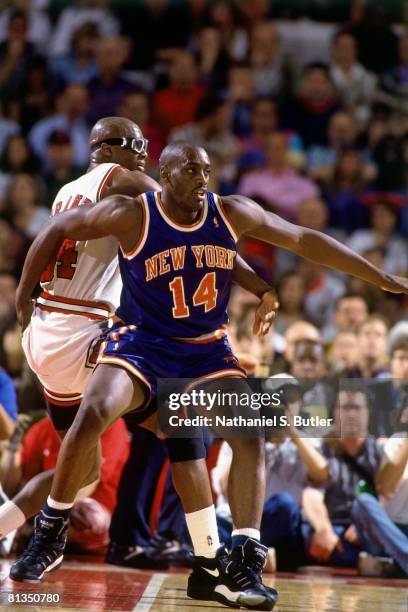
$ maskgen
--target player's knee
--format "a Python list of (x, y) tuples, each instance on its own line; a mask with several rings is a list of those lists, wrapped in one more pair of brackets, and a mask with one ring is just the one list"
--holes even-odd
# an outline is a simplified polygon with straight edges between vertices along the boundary
[(86, 437), (99, 436), (106, 428), (111, 419), (111, 415), (110, 404), (105, 397), (98, 396), (94, 396), (88, 399), (81, 408), (81, 412), (77, 419), (75, 424), (78, 435)]

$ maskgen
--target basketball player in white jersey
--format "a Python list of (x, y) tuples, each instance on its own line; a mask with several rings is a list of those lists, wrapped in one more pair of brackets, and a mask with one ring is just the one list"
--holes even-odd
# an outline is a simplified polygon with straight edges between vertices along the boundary
[[(17, 290), (16, 303), (18, 319), (23, 331), (22, 344), (29, 364), (42, 384), (50, 416), (59, 435), (62, 439), (75, 418), (89, 378), (96, 364), (100, 340), (106, 330), (120, 300), (121, 284), (117, 258), (118, 242), (110, 237), (96, 240), (79, 242), (64, 240), (54, 258), (41, 277), (41, 293), (36, 302), (34, 312), (31, 300), (24, 299)], [(147, 142), (138, 126), (131, 121), (121, 117), (107, 117), (97, 122), (91, 131), (89, 141), (91, 153), (90, 166), (84, 175), (62, 187), (55, 198), (52, 208), (52, 216), (80, 206), (93, 206), (108, 195), (120, 194), (136, 196), (147, 191), (160, 189), (160, 185), (143, 173), (147, 154)], [(40, 510), (49, 492), (52, 480), (53, 469), (35, 477), (11, 500), (0, 507), (0, 539), (11, 532)], [(269, 329), (276, 303), (275, 295), (271, 288), (255, 274), (243, 260), (238, 260), (234, 280), (262, 299), (257, 311), (254, 330), (263, 334)], [(91, 495), (98, 483), (98, 465), (86, 478), (76, 500)]]

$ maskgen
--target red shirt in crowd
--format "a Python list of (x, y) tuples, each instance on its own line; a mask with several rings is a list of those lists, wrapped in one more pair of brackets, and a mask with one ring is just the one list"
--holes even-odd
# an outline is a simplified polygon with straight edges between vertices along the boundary
[[(102, 450), (101, 480), (97, 488), (91, 497), (95, 499), (106, 507), (112, 513), (116, 503), (116, 495), (122, 470), (127, 459), (129, 451), (129, 441), (127, 429), (123, 420), (119, 419), (106, 430), (101, 438)], [(50, 418), (46, 417), (35, 424), (29, 429), (23, 440), (21, 455), (21, 464), (24, 481), (28, 481), (39, 473), (52, 469), (56, 466), (60, 445), (60, 439), (53, 427)]]
[(187, 90), (182, 90), (173, 86), (169, 86), (155, 94), (154, 99), (154, 116), (158, 124), (167, 132), (179, 126), (185, 125), (194, 121), (198, 106), (205, 93), (205, 89), (200, 85), (195, 85)]

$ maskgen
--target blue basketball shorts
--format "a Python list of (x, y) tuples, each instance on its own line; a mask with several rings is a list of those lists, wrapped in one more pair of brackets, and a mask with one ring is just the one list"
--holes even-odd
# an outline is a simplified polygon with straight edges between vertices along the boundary
[(247, 377), (244, 369), (240, 367), (238, 360), (233, 353), (226, 335), (212, 341), (189, 341), (160, 337), (134, 326), (117, 323), (109, 332), (101, 346), (98, 363), (116, 365), (125, 369), (137, 379), (143, 382), (146, 390), (146, 400), (143, 405), (132, 411), (133, 425), (143, 421), (156, 410), (157, 384), (157, 379), (164, 378), (182, 378), (202, 381), (232, 376)]

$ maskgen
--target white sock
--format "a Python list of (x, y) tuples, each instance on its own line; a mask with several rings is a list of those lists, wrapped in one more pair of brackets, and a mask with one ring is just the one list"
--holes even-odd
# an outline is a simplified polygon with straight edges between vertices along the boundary
[(246, 537), (260, 541), (260, 531), (256, 529), (252, 528), (241, 528), (239, 529), (234, 529), (232, 532), (231, 537), (236, 536), (242, 536)]
[(51, 508), (53, 508), (57, 510), (67, 510), (72, 508), (74, 504), (73, 502), (69, 503), (64, 503), (54, 500), (49, 496), (48, 496), (46, 504)]
[(0, 506), (0, 539), (6, 536), (21, 526), (26, 522), (26, 518), (24, 514), (18, 506), (12, 501), (9, 500)]
[(214, 558), (217, 550), (220, 546), (218, 530), (214, 504), (208, 507), (185, 515), (187, 525), (194, 549), (194, 555)]

